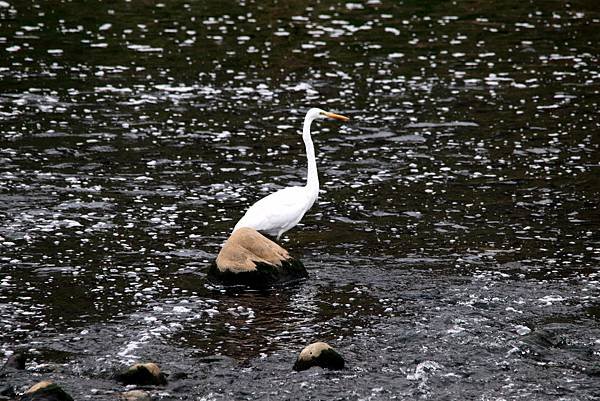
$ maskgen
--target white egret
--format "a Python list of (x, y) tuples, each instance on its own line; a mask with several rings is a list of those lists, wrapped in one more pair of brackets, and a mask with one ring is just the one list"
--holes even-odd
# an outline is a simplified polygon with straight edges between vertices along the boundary
[(315, 153), (310, 131), (313, 120), (330, 118), (342, 121), (349, 121), (348, 117), (333, 113), (317, 108), (311, 108), (307, 113), (304, 120), (302, 137), (305, 145), (308, 164), (306, 185), (283, 188), (261, 199), (251, 206), (235, 226), (233, 231), (243, 227), (249, 227), (266, 234), (280, 238), (282, 234), (296, 226), (304, 215), (312, 206), (318, 197), (319, 185)]

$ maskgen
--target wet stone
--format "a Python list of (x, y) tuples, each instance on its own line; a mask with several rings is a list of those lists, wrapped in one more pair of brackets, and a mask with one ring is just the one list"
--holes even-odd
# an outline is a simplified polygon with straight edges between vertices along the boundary
[(250, 228), (240, 228), (233, 233), (223, 246), (215, 261), (209, 269), (209, 276), (211, 280), (225, 285), (242, 285), (256, 288), (266, 287), (298, 280), (307, 277), (308, 274), (301, 261), (293, 258), (289, 255), (288, 251), (255, 230)]
[(344, 368), (345, 362), (342, 356), (338, 353), (329, 345), (323, 342), (317, 342), (309, 345), (302, 350), (295, 363), (293, 369), (297, 371), (301, 371), (306, 370), (312, 367), (317, 366), (328, 369), (337, 370)]
[(13, 399), (15, 395), (14, 388), (10, 385), (6, 384), (2, 384), (1, 386), (0, 384), (0, 400), (11, 400)]
[(533, 346), (541, 349), (560, 348), (566, 346), (568, 343), (567, 339), (559, 332), (555, 329), (551, 328), (541, 328), (533, 331), (525, 338), (525, 342)]
[(14, 369), (21, 370), (25, 369), (26, 358), (24, 354), (20, 353), (15, 353), (8, 358), (4, 365), (4, 368), (10, 368)]
[(68, 394), (58, 385), (50, 381), (43, 381), (36, 384), (27, 390), (18, 400), (21, 401), (73, 401), (73, 398)]
[(147, 363), (141, 364), (139, 363), (132, 366), (127, 370), (116, 375), (116, 379), (121, 382), (128, 385), (130, 384), (137, 385), (163, 385), (167, 384), (166, 376), (161, 371), (157, 364), (153, 363)]
[(147, 391), (139, 390), (131, 390), (133, 391), (129, 391), (121, 393), (119, 397), (119, 400), (126, 401), (150, 401), (151, 399), (150, 395)]

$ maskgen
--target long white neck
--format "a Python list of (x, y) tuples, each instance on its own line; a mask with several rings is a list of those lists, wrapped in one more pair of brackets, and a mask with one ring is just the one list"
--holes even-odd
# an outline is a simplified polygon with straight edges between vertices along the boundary
[(308, 165), (308, 170), (306, 187), (316, 199), (319, 191), (319, 183), (316, 163), (314, 147), (311, 136), (310, 129), (313, 119), (305, 118), (303, 128), (303, 135), (302, 135), (305, 146)]

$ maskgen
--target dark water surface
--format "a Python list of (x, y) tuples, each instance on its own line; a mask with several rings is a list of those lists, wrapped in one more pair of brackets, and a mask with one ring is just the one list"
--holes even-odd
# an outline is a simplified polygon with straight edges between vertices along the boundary
[[(21, 391), (40, 379), (54, 379), (77, 399), (112, 399), (125, 388), (110, 378), (114, 371), (134, 361), (155, 361), (171, 376), (167, 387), (150, 389), (155, 399), (224, 400), (553, 399), (588, 400), (600, 398), (600, 140), (600, 7), (596, 0), (554, 1), (370, 1), (348, 3), (284, 1), (28, 1), (0, 0), (0, 349), (6, 355), (25, 349), (32, 357), (26, 372), (3, 377)], [(304, 182), (305, 158), (299, 131), (304, 113), (312, 105), (351, 116), (348, 125), (324, 122), (313, 127), (322, 188), (319, 200), (297, 228), (286, 234), (283, 244), (305, 262), (311, 278), (293, 287), (264, 292), (227, 293), (207, 283), (204, 272), (246, 207), (277, 188)], [(301, 347), (315, 340), (327, 341), (346, 357), (348, 369), (337, 373), (314, 369), (297, 374), (290, 369)]]

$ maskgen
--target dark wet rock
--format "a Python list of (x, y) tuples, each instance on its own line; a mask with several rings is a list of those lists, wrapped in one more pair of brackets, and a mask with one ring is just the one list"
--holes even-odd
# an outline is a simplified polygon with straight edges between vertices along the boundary
[(145, 363), (143, 364), (139, 363), (132, 366), (125, 371), (120, 373), (115, 376), (117, 380), (125, 384), (146, 385), (163, 385), (167, 384), (166, 376), (161, 371), (157, 364), (153, 363)]
[(152, 400), (150, 395), (147, 391), (139, 390), (134, 390), (130, 391), (124, 392), (119, 395), (119, 400), (126, 401), (148, 401)]
[(524, 342), (531, 345), (546, 349), (551, 348), (559, 348), (564, 347), (567, 343), (566, 337), (557, 331), (550, 328), (544, 329), (536, 329), (524, 337)]
[(209, 270), (209, 277), (214, 281), (227, 285), (244, 285), (252, 287), (266, 287), (276, 284), (294, 281), (309, 276), (302, 263), (289, 255), (288, 251), (255, 230), (250, 228), (240, 228), (234, 232), (226, 242)]
[(592, 367), (588, 369), (587, 370), (586, 372), (589, 376), (594, 377), (600, 377), (600, 364), (597, 365)]
[(175, 381), (184, 379), (188, 378), (188, 374), (185, 372), (181, 372), (173, 372), (169, 374), (170, 381)]
[(36, 384), (27, 390), (22, 396), (17, 399), (20, 401), (73, 401), (73, 398), (68, 394), (58, 385), (50, 381), (43, 381)]
[(556, 362), (564, 353), (577, 352), (577, 347), (570, 344), (569, 337), (569, 332), (574, 329), (569, 325), (557, 324), (551, 324), (541, 327), (536, 327), (529, 333), (521, 337), (521, 342), (519, 346), (522, 356), (540, 362)]
[(0, 400), (7, 399), (13, 399), (15, 396), (14, 388), (10, 385), (6, 384), (2, 384), (1, 386), (0, 384)]
[(3, 367), (6, 368), (11, 368), (19, 370), (21, 370), (25, 369), (26, 358), (24, 354), (22, 353), (15, 353), (8, 358)]
[(343, 369), (345, 362), (342, 356), (338, 353), (329, 345), (323, 342), (317, 342), (309, 345), (302, 350), (293, 367), (294, 370), (299, 371), (305, 370), (315, 366), (330, 369)]

